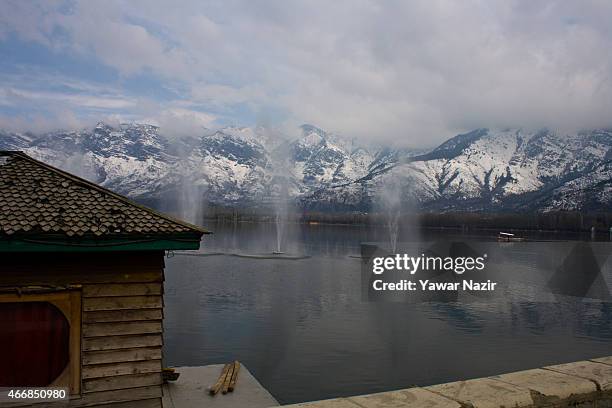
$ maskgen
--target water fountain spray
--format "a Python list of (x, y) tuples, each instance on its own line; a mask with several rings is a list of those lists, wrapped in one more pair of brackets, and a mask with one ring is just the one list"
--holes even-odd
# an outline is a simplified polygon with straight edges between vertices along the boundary
[(191, 176), (183, 176), (180, 183), (178, 201), (180, 218), (196, 225), (201, 225), (203, 221), (206, 186), (202, 184), (199, 184), (195, 177)]
[(385, 224), (388, 230), (390, 250), (393, 254), (397, 251), (397, 244), (399, 233), (399, 227), (402, 209), (402, 186), (396, 175), (390, 175), (390, 180), (386, 181), (379, 192), (379, 198), (380, 208), (385, 218)]
[(286, 225), (288, 221), (289, 205), (288, 182), (287, 177), (275, 177), (278, 181), (278, 198), (277, 196), (274, 203), (276, 234), (276, 250), (272, 252), (275, 254), (283, 254), (283, 242), (285, 235)]

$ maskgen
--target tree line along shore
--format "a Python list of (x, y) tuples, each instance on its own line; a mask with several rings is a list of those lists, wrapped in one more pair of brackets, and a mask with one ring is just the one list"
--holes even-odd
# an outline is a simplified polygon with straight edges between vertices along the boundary
[[(399, 216), (399, 224), (416, 225), (422, 228), (457, 229), (462, 230), (508, 230), (578, 232), (588, 232), (609, 233), (612, 226), (612, 212), (597, 212), (585, 213), (574, 211), (556, 211), (552, 212), (514, 213), (460, 212), (445, 212), (441, 213), (431, 212), (404, 213)], [(309, 224), (330, 224), (345, 225), (386, 226), (389, 215), (379, 212), (333, 212), (293, 211), (287, 216), (290, 222)], [(221, 222), (275, 222), (276, 216), (273, 209), (250, 209), (219, 207), (207, 207), (202, 220)]]

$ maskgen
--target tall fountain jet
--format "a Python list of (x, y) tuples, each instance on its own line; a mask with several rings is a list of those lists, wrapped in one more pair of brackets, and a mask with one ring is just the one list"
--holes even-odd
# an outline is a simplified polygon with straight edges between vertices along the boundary
[(199, 184), (197, 180), (194, 177), (184, 176), (181, 181), (178, 198), (179, 202), (179, 214), (181, 218), (195, 225), (202, 225), (204, 214), (205, 196), (206, 186)]
[(277, 236), (276, 243), (277, 241), (276, 250), (273, 252), (276, 254), (281, 254), (283, 253), (282, 248), (282, 241), (284, 230), (284, 224), (283, 215), (279, 212), (277, 212), (276, 215), (275, 219), (276, 227), (276, 238)]
[(389, 213), (387, 217), (387, 226), (389, 233), (390, 248), (392, 253), (395, 253), (397, 250), (397, 241), (399, 233), (399, 222), (400, 214), (399, 209), (395, 210), (395, 209)]
[(283, 254), (283, 242), (285, 238), (286, 226), (288, 221), (289, 209), (289, 203), (288, 182), (286, 177), (275, 177), (279, 180), (278, 187), (278, 196), (275, 201), (274, 205), (275, 215), (276, 237), (276, 249), (273, 254)]
[(390, 175), (390, 180), (384, 183), (379, 192), (379, 196), (378, 198), (380, 210), (383, 214), (389, 237), (389, 248), (392, 253), (397, 252), (397, 245), (399, 234), (400, 219), (402, 214), (402, 186), (396, 175)]
[[(289, 177), (284, 173), (276, 171), (270, 181), (272, 210), (274, 211), (274, 226), (276, 230), (276, 241), (271, 252), (259, 253), (234, 253), (235, 256), (257, 259), (294, 260), (301, 260), (309, 257), (309, 255), (295, 251), (295, 247), (289, 246), (288, 239), (288, 225), (291, 220), (292, 199), (289, 192), (291, 184)], [(290, 243), (295, 245), (295, 242)]]

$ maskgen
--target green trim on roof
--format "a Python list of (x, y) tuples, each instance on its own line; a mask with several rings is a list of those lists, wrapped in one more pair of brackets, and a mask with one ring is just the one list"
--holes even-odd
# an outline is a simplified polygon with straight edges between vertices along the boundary
[(126, 240), (84, 240), (76, 242), (44, 241), (29, 240), (25, 239), (21, 240), (0, 240), (0, 253), (7, 252), (106, 252), (129, 251), (148, 251), (171, 250), (197, 250), (200, 246), (200, 240), (198, 238), (193, 240), (185, 239), (183, 240), (171, 239), (140, 240), (136, 239), (132, 241)]

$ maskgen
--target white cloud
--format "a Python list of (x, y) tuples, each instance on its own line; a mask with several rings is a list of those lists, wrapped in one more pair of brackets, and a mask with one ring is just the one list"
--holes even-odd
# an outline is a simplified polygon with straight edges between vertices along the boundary
[(19, 104), (47, 103), (58, 103), (62, 104), (66, 107), (82, 107), (102, 110), (113, 109), (122, 109), (129, 108), (134, 106), (134, 102), (121, 97), (105, 97), (88, 94), (87, 95), (70, 93), (56, 92), (41, 92), (22, 89), (10, 88), (8, 89), (0, 89), (0, 101), (10, 105), (12, 100)]
[[(320, 0), (286, 1), (188, 1), (178, 4), (160, 1), (78, 1), (69, 12), (60, 12), (57, 2), (12, 2), (0, 4), (0, 38), (12, 31), (27, 40), (98, 59), (127, 77), (143, 70), (183, 84), (186, 90), (183, 101), (172, 100), (155, 109), (163, 116), (158, 122), (186, 121), (197, 127), (215, 120), (214, 116), (198, 113), (193, 107), (204, 105), (215, 111), (231, 112), (235, 105), (243, 105), (265, 117), (281, 111), (285, 122), (310, 122), (340, 133), (374, 139), (390, 139), (411, 145), (434, 144), (455, 132), (481, 126), (566, 127), (598, 127), (611, 125), (612, 91), (612, 3), (594, 0), (577, 2), (509, 0), (470, 0), (459, 2), (453, 0), (387, 1), (356, 0), (331, 2)], [(115, 100), (93, 100), (89, 102), (111, 108)], [(69, 35), (56, 38), (51, 35), (57, 28)], [(192, 113), (176, 113), (177, 106)]]
[(160, 127), (162, 132), (169, 137), (175, 137), (194, 136), (203, 134), (204, 129), (212, 127), (216, 118), (212, 115), (197, 111), (175, 107), (155, 112), (154, 116), (146, 117), (142, 120), (147, 123), (154, 124)]
[(0, 114), (0, 128), (16, 132), (30, 131), (35, 133), (46, 132), (50, 130), (69, 129), (81, 129), (92, 125), (96, 122), (92, 119), (77, 117), (72, 110), (64, 109), (60, 107), (50, 109), (46, 114), (36, 113), (29, 114), (22, 116)]

